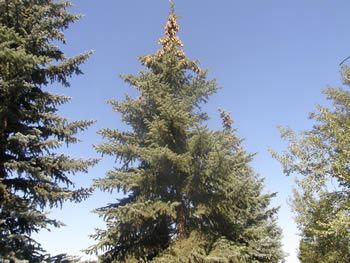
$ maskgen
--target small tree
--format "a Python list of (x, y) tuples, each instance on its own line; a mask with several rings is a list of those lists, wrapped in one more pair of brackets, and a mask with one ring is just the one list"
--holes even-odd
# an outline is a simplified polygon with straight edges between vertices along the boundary
[(78, 20), (80, 16), (69, 14), (66, 10), (71, 4), (67, 2), (60, 2), (45, 0), (25, 0), (9, 1), (0, 1), (0, 249), (0, 257), (14, 256), (20, 259), (26, 259), (32, 262), (38, 261), (41, 257), (40, 253), (41, 249), (40, 244), (31, 238), (31, 234), (49, 226), (59, 227), (61, 223), (48, 217), (43, 211), (45, 207), (61, 206), (64, 200), (79, 201), (87, 195), (83, 190), (72, 190), (73, 183), (66, 173), (73, 174), (80, 171), (86, 172), (88, 167), (94, 164), (97, 160), (87, 160), (75, 159), (63, 154), (57, 154), (53, 151), (64, 143), (68, 144), (77, 142), (75, 135), (78, 131), (86, 129), (93, 121), (78, 121), (70, 122), (57, 114), (57, 106), (68, 101), (69, 97), (53, 94), (42, 89), (55, 81), (67, 87), (70, 85), (66, 79), (74, 74), (82, 74), (78, 66), (85, 62), (91, 51), (68, 59), (59, 48), (52, 43), (53, 39), (65, 43), (62, 30), (68, 28), (69, 24)]
[(106, 220), (107, 230), (99, 230), (92, 236), (99, 242), (87, 251), (93, 253), (102, 250), (101, 262), (275, 262), (279, 262), (283, 257), (280, 244), (281, 232), (275, 222), (276, 209), (267, 209), (274, 194), (262, 194), (263, 183), (248, 165), (253, 157), (242, 149), (241, 141), (235, 134), (229, 114), (221, 110), (224, 127), (222, 131), (210, 131), (203, 123), (208, 120), (207, 114), (201, 111), (200, 105), (207, 102), (209, 97), (218, 89), (214, 80), (206, 81), (207, 71), (201, 70), (195, 62), (188, 59), (181, 48), (183, 44), (176, 35), (179, 29), (173, 6), (165, 27), (165, 36), (158, 41), (163, 46), (156, 54), (140, 57), (141, 62), (147, 70), (141, 71), (139, 76), (127, 75), (121, 77), (141, 93), (137, 99), (128, 96), (121, 102), (111, 100), (114, 111), (121, 113), (123, 121), (131, 126), (131, 131), (104, 129), (99, 132), (108, 141), (95, 147), (97, 151), (105, 155), (116, 156), (122, 163), (121, 167), (108, 171), (105, 178), (96, 180), (93, 187), (108, 191), (121, 190), (127, 195), (116, 203), (95, 210)]
[[(311, 131), (307, 131), (300, 134), (300, 138), (290, 129), (281, 129), (282, 137), (290, 142), (289, 151), (279, 155), (272, 151), (273, 156), (278, 159), (287, 175), (295, 172), (303, 176), (300, 180), (296, 180), (298, 188), (294, 191), (294, 198), (291, 203), (292, 207), (296, 214), (296, 221), (301, 233), (301, 239), (299, 249), (299, 259), (304, 263), (322, 262), (326, 263), (335, 262), (350, 262), (350, 204), (349, 200), (350, 190), (350, 94), (349, 90), (329, 88), (323, 92), (333, 103), (333, 110), (318, 105), (318, 112), (311, 113), (310, 118), (316, 121)], [(345, 85), (350, 85), (350, 71), (347, 66), (343, 66), (342, 76)]]

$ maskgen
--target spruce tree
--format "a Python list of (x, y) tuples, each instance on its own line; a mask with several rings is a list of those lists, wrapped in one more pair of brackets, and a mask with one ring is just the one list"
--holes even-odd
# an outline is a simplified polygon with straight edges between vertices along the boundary
[(48, 0), (6, 0), (0, 2), (0, 257), (14, 257), (35, 262), (41, 258), (42, 247), (31, 237), (32, 233), (53, 226), (57, 227), (62, 224), (54, 219), (50, 219), (44, 211), (45, 208), (61, 206), (65, 200), (80, 201), (88, 194), (85, 190), (72, 188), (74, 184), (69, 175), (81, 171), (86, 172), (89, 166), (94, 164), (96, 160), (89, 160), (75, 159), (67, 155), (54, 153), (61, 145), (79, 142), (75, 136), (78, 131), (86, 129), (93, 121), (71, 121), (58, 115), (57, 110), (58, 106), (69, 101), (69, 97), (52, 94), (44, 89), (53, 82), (57, 82), (67, 87), (69, 86), (68, 78), (75, 74), (82, 74), (79, 65), (85, 62), (92, 52), (88, 52), (69, 59), (53, 42), (59, 41), (65, 43), (63, 32), (70, 24), (76, 22), (80, 16), (71, 14), (66, 10), (72, 5), (68, 2), (60, 2)]
[(114, 110), (121, 114), (121, 120), (131, 126), (129, 131), (114, 130), (107, 128), (99, 132), (107, 141), (95, 147), (100, 154), (114, 156), (121, 162), (121, 166), (108, 171), (105, 177), (95, 181), (93, 187), (107, 191), (120, 190), (126, 195), (115, 203), (95, 210), (106, 221), (107, 229), (98, 229), (92, 237), (99, 242), (87, 250), (90, 253), (104, 252), (100, 257), (101, 262), (258, 262), (280, 262), (283, 257), (280, 244), (281, 230), (276, 226), (275, 217), (277, 209), (268, 207), (273, 194), (262, 194), (263, 182), (253, 171), (249, 164), (253, 156), (245, 152), (241, 145), (241, 140), (235, 134), (230, 116), (227, 112), (221, 111), (224, 128), (219, 131), (210, 131), (205, 124), (209, 116), (201, 110), (201, 105), (207, 102), (209, 97), (218, 90), (215, 80), (206, 80), (207, 71), (199, 69), (198, 63), (187, 58), (182, 48), (183, 44), (176, 34), (179, 29), (173, 5), (164, 29), (166, 36), (160, 39), (161, 49), (155, 54), (140, 57), (140, 62), (147, 68), (138, 75), (125, 75), (121, 78), (139, 91), (139, 97), (135, 98), (128, 96), (122, 101), (110, 100)]

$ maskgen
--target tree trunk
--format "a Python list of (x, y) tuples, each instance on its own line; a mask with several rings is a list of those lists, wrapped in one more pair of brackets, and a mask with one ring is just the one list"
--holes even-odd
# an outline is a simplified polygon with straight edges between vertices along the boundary
[(181, 237), (185, 236), (185, 219), (184, 206), (183, 204), (179, 206), (177, 210), (177, 224), (176, 222), (179, 237)]

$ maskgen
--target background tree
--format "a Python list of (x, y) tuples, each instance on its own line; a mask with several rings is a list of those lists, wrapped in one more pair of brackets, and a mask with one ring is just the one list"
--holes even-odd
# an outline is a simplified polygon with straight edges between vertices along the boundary
[[(333, 103), (333, 109), (317, 106), (318, 111), (310, 114), (310, 119), (314, 119), (316, 123), (311, 130), (301, 133), (299, 138), (290, 128), (281, 129), (282, 138), (287, 139), (290, 143), (288, 152), (284, 152), (280, 155), (272, 151), (273, 156), (282, 164), (285, 173), (289, 175), (294, 172), (303, 176), (300, 180), (296, 180), (298, 187), (294, 192), (294, 198), (291, 203), (292, 207), (296, 214), (296, 221), (301, 233), (299, 257), (301, 261), (306, 263), (321, 262), (350, 262), (350, 197), (350, 94), (349, 90), (329, 88), (323, 92)], [(347, 87), (350, 83), (350, 70), (345, 64), (342, 68), (343, 82)]]
[(281, 232), (275, 222), (276, 208), (268, 209), (273, 194), (262, 194), (263, 182), (252, 170), (249, 165), (252, 155), (245, 152), (242, 148), (240, 139), (234, 134), (235, 130), (231, 127), (232, 121), (228, 113), (221, 111), (224, 128), (220, 131), (210, 131), (203, 123), (208, 120), (207, 114), (201, 111), (200, 105), (207, 102), (209, 97), (218, 89), (214, 80), (206, 81), (207, 71), (200, 70), (196, 62), (187, 59), (182, 48), (183, 44), (176, 35), (179, 29), (173, 6), (164, 29), (166, 35), (158, 41), (163, 46), (156, 54), (140, 57), (140, 61), (147, 68), (137, 76), (131, 75), (122, 76), (124, 80), (139, 91), (140, 95), (136, 100), (129, 96), (120, 102), (114, 100), (110, 101), (115, 112), (121, 112), (122, 120), (130, 126), (130, 131), (120, 131), (107, 128), (98, 132), (108, 141), (95, 147), (97, 151), (105, 155), (115, 156), (122, 165), (107, 172), (106, 177), (95, 181), (93, 187), (108, 191), (121, 190), (127, 195), (117, 202), (96, 210), (107, 223), (107, 230), (98, 229), (93, 236), (99, 242), (88, 250), (89, 253), (104, 251), (100, 262), (275, 262), (279, 262), (283, 257), (280, 244)]
[(68, 144), (77, 142), (75, 135), (78, 131), (86, 129), (93, 121), (78, 121), (70, 122), (65, 118), (58, 116), (57, 111), (58, 105), (65, 103), (71, 98), (60, 95), (55, 95), (42, 89), (55, 81), (65, 86), (70, 86), (67, 78), (75, 74), (81, 74), (79, 65), (85, 62), (92, 52), (88, 52), (68, 59), (52, 41), (65, 42), (62, 30), (68, 28), (69, 24), (77, 21), (80, 16), (70, 14), (65, 10), (72, 5), (68, 2), (59, 2), (47, 0), (6, 0), (0, 2), (0, 248), (0, 257), (14, 256), (20, 259), (26, 259), (33, 263), (40, 259), (41, 246), (31, 238), (31, 234), (49, 226), (59, 227), (61, 223), (48, 217), (43, 211), (45, 207), (61, 206), (64, 200), (80, 201), (87, 194), (82, 190), (72, 190), (73, 183), (67, 174), (73, 174), (80, 171), (86, 172), (88, 167), (97, 161), (76, 159), (63, 154), (56, 154), (55, 150), (64, 143)]

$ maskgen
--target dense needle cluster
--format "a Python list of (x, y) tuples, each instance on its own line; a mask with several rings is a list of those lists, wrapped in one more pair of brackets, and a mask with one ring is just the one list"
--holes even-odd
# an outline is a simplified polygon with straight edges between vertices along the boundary
[(62, 2), (46, 0), (22, 0), (14, 1), (6, 0), (0, 2), (0, 259), (15, 257), (33, 262), (42, 262), (41, 246), (32, 237), (32, 233), (51, 226), (60, 227), (62, 223), (48, 217), (44, 210), (50, 207), (61, 206), (65, 200), (80, 201), (89, 194), (83, 189), (73, 189), (74, 183), (68, 175), (81, 171), (86, 173), (89, 166), (95, 164), (96, 160), (88, 160), (76, 159), (64, 154), (57, 154), (55, 150), (63, 144), (71, 144), (79, 141), (75, 136), (78, 131), (86, 129), (93, 121), (71, 121), (57, 114), (58, 106), (67, 102), (71, 98), (61, 95), (52, 94), (46, 90), (46, 86), (56, 82), (64, 86), (69, 86), (68, 78), (75, 74), (82, 74), (79, 65), (85, 62), (92, 52), (88, 52), (69, 59), (52, 41), (57, 41), (66, 44), (62, 31), (81, 17), (70, 14), (67, 10), (71, 5), (68, 1)]

